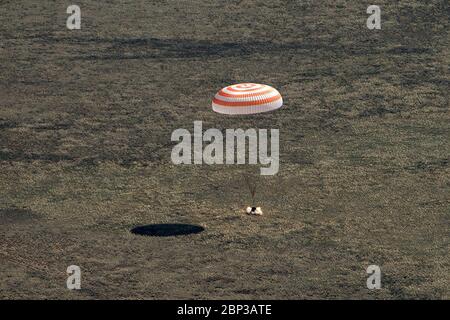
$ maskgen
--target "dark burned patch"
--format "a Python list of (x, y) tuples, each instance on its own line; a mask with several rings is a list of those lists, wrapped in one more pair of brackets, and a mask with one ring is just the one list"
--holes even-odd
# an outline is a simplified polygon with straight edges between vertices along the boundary
[(406, 170), (413, 172), (430, 172), (448, 167), (450, 159), (437, 159), (439, 160), (429, 161), (420, 161), (416, 162), (409, 166), (405, 167)]
[(30, 153), (17, 152), (5, 151), (0, 151), (0, 161), (44, 161), (53, 162), (68, 161), (72, 161), (76, 159), (69, 155), (58, 154), (48, 153), (44, 154)]
[[(426, 277), (417, 274), (412, 277), (406, 275), (404, 276), (393, 274), (383, 274), (383, 284), (385, 288), (391, 292), (393, 296), (394, 296), (398, 299), (411, 299), (412, 295), (408, 292), (407, 288), (415, 287), (419, 287), (422, 283), (426, 283), (427, 281)], [(419, 297), (417, 298), (421, 299), (427, 299), (427, 296)]]
[(49, 124), (39, 124), (31, 128), (38, 131), (48, 130), (51, 131), (62, 130), (66, 130), (70, 128), (72, 124), (73, 123), (53, 123)]
[(0, 225), (5, 224), (24, 223), (33, 221), (39, 219), (40, 217), (39, 215), (31, 210), (27, 209), (19, 208), (4, 208), (0, 209)]
[(203, 227), (197, 225), (183, 224), (153, 224), (149, 225), (140, 226), (136, 227), (131, 230), (131, 233), (138, 235), (149, 236), (164, 237), (184, 235), (192, 234), (196, 234), (205, 231)]
[(17, 122), (13, 121), (8, 121), (10, 120), (0, 118), (0, 130), (3, 129), (9, 129), (14, 128), (18, 126)]
[(429, 54), (433, 52), (431, 48), (425, 48), (411, 47), (401, 46), (403, 47), (398, 47), (392, 48), (388, 50), (387, 51), (388, 54), (400, 55), (403, 54)]
[(73, 59), (80, 60), (114, 60), (137, 59), (171, 59), (221, 57), (233, 57), (251, 55), (256, 53), (261, 54), (281, 54), (291, 51), (297, 53), (304, 51), (309, 52), (313, 51), (317, 53), (321, 52), (340, 51), (349, 55), (371, 55), (375, 53), (373, 49), (360, 46), (349, 48), (327, 43), (309, 42), (295, 42), (283, 43), (255, 41), (243, 42), (231, 42), (201, 41), (178, 39), (138, 38), (131, 39), (125, 38), (91, 38), (87, 39), (77, 38), (60, 38), (56, 39), (48, 39), (48, 41), (60, 42), (63, 41), (69, 44), (102, 44), (108, 47), (91, 54), (73, 57)]
[(373, 117), (375, 116), (382, 117), (388, 114), (396, 114), (400, 113), (400, 110), (395, 108), (386, 108), (382, 106), (377, 106), (377, 107), (366, 109), (362, 111), (359, 113), (359, 117)]
[(240, 217), (238, 216), (227, 216), (222, 219), (225, 221), (235, 221), (240, 220)]

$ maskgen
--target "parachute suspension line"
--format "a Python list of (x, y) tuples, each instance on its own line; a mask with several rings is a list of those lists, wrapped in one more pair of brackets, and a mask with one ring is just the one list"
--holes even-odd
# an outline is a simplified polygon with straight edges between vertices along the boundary
[(257, 184), (255, 180), (256, 179), (251, 179), (253, 178), (250, 174), (246, 174), (244, 175), (246, 183), (249, 189), (252, 199), (252, 204), (253, 206), (254, 202), (256, 191)]

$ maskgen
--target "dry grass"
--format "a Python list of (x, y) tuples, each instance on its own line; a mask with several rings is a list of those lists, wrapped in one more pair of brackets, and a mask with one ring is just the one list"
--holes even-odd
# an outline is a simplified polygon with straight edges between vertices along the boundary
[[(229, 1), (226, 11), (222, 1), (109, 1), (108, 6), (87, 0), (78, 2), (82, 9), (82, 31), (65, 30), (66, 8), (70, 3), (7, 1), (1, 2), (0, 61), (0, 298), (16, 298), (362, 298), (367, 299), (450, 298), (449, 220), (450, 204), (449, 48), (449, 6), (447, 1), (413, 1), (406, 5), (378, 0), (382, 8), (383, 30), (370, 32), (365, 26), (367, 2), (341, 1)], [(170, 160), (172, 130), (182, 127), (192, 130), (193, 120), (202, 120), (205, 128), (280, 128), (281, 166), (278, 176), (262, 178), (255, 197), (266, 213), (261, 219), (244, 215), (242, 211), (251, 198), (242, 175), (248, 168), (232, 166), (173, 166)], [(274, 85), (284, 97), (286, 107), (274, 113), (237, 118), (219, 116), (210, 110), (210, 98), (220, 87), (244, 80)], [(135, 226), (154, 223), (189, 223), (204, 226), (206, 231), (194, 235), (164, 238), (135, 236), (128, 231)], [(82, 291), (72, 293), (65, 289), (66, 267), (73, 263), (82, 267)], [(382, 267), (384, 288), (375, 292), (367, 290), (365, 268), (372, 263)]]

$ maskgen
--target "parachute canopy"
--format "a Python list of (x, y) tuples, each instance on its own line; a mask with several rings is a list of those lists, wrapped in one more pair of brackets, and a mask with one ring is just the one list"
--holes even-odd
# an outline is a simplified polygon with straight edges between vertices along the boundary
[(282, 106), (283, 102), (281, 95), (276, 89), (267, 85), (250, 83), (243, 83), (241, 84), (235, 84), (221, 89), (215, 96), (212, 102), (212, 109), (216, 112), (224, 114), (253, 114), (271, 111), (279, 108)]

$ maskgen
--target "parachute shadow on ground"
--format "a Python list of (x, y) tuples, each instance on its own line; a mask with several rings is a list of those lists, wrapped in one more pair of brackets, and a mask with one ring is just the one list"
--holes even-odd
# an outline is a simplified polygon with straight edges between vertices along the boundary
[(130, 230), (133, 234), (145, 236), (165, 237), (195, 234), (202, 232), (205, 229), (202, 227), (197, 225), (183, 224), (179, 224), (173, 223), (175, 224), (153, 224), (134, 227), (134, 228)]

